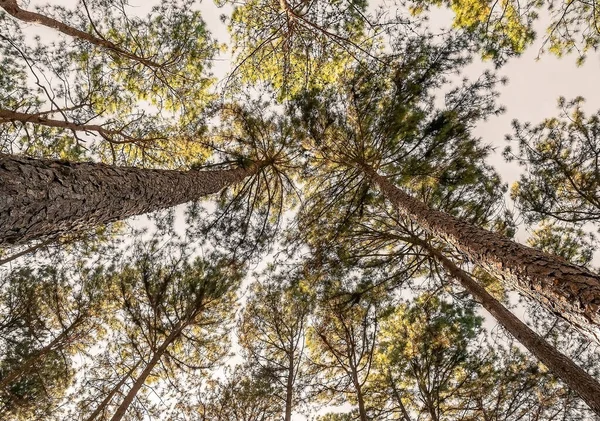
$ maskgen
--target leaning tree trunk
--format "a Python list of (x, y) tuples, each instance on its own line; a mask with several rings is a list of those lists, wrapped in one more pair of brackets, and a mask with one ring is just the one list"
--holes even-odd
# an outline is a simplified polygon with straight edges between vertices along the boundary
[(353, 373), (353, 381), (355, 388), (358, 406), (359, 414), (359, 419), (362, 421), (368, 421), (364, 400), (363, 392), (360, 383), (358, 379), (358, 375), (355, 367), (352, 367)]
[(444, 267), (448, 273), (460, 283), (502, 326), (546, 366), (555, 375), (582, 398), (596, 414), (600, 415), (600, 384), (591, 376), (577, 365), (569, 358), (558, 351), (543, 338), (531, 329), (490, 294), (475, 280), (451, 261), (442, 253), (423, 240), (413, 237), (413, 243), (422, 247)]
[(91, 414), (87, 417), (85, 421), (94, 421), (104, 410), (112, 400), (117, 393), (120, 389), (131, 376), (133, 373), (141, 363), (142, 360), (140, 359), (134, 365), (119, 381), (111, 390), (105, 398)]
[(168, 347), (181, 335), (183, 330), (187, 325), (186, 323), (180, 322), (171, 333), (164, 341), (156, 351), (139, 376), (117, 409), (110, 421), (120, 421), (125, 415), (129, 407), (139, 391), (145, 383), (148, 377), (164, 355)]
[(71, 339), (74, 331), (83, 323), (86, 318), (86, 314), (80, 314), (75, 321), (71, 324), (47, 345), (37, 350), (30, 355), (26, 357), (21, 361), (21, 365), (17, 368), (7, 373), (4, 377), (0, 379), (0, 390), (4, 390), (17, 380), (35, 370), (35, 364), (44, 359), (49, 353), (59, 348), (66, 341)]
[(86, 162), (78, 163), (21, 157), (0, 154), (0, 247), (21, 244), (31, 240), (84, 230), (88, 228), (188, 202), (219, 191), (257, 172), (262, 164), (254, 164), (247, 168), (206, 171), (185, 171), (144, 169), (129, 167), (116, 167), (103, 164)]
[(55, 242), (55, 239), (51, 238), (29, 247), (16, 253), (12, 254), (7, 257), (0, 259), (0, 266), (10, 262), (16, 259), (25, 255), (33, 253)]
[(38, 24), (54, 29), (69, 36), (83, 40), (103, 49), (111, 51), (122, 56), (138, 62), (149, 67), (160, 68), (161, 64), (146, 58), (138, 56), (121, 48), (117, 45), (105, 39), (97, 37), (87, 32), (78, 29), (45, 15), (20, 8), (16, 0), (0, 0), (0, 7), (13, 17), (23, 22)]
[(387, 199), (398, 207), (399, 211), (432, 234), (441, 238), (469, 257), (474, 262), (501, 279), (510, 286), (542, 303), (551, 311), (559, 315), (600, 344), (600, 276), (582, 267), (570, 263), (560, 257), (548, 254), (512, 241), (505, 237), (456, 218), (444, 212), (431, 209), (394, 185), (385, 177), (380, 175), (371, 167), (363, 165), (362, 170), (376, 184)]

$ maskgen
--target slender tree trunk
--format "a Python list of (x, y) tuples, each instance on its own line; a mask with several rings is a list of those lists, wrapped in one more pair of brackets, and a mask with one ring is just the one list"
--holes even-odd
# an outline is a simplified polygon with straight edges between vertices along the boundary
[(584, 268), (571, 264), (564, 259), (514, 242), (507, 238), (458, 219), (446, 213), (431, 209), (395, 186), (385, 177), (380, 175), (372, 168), (365, 165), (361, 169), (379, 188), (385, 197), (396, 206), (407, 217), (434, 235), (440, 237), (465, 254), (473, 261), (502, 280), (510, 286), (542, 303), (551, 311), (561, 316), (600, 344), (600, 276)]
[(160, 346), (153, 355), (151, 359), (146, 366), (129, 391), (111, 419), (111, 421), (120, 421), (123, 417), (139, 391), (145, 383), (146, 379), (151, 373), (164, 354), (166, 350), (173, 341), (179, 337), (186, 324), (181, 322), (171, 333)]
[(147, 66), (155, 68), (160, 68), (161, 64), (155, 62), (147, 58), (141, 57), (122, 49), (117, 45), (103, 38), (98, 37), (91, 34), (68, 25), (53, 18), (42, 14), (25, 10), (19, 7), (16, 0), (0, 0), (0, 7), (4, 9), (8, 14), (21, 21), (29, 23), (38, 24), (51, 28), (72, 37), (83, 40), (103, 49), (116, 53), (122, 56), (138, 62)]
[(368, 419), (365, 407), (364, 398), (360, 384), (356, 375), (354, 380), (355, 382), (356, 393), (358, 405), (359, 413), (359, 417), (361, 421), (368, 421)]
[(84, 315), (80, 315), (77, 319), (48, 344), (27, 357), (25, 359), (19, 367), (13, 370), (0, 380), (0, 390), (4, 390), (21, 377), (31, 372), (35, 368), (35, 364), (53, 350), (59, 347), (64, 340), (70, 337), (73, 332), (83, 321), (85, 317)]
[(286, 387), (285, 415), (285, 421), (291, 421), (292, 406), (293, 400), (293, 391), (294, 369), (294, 363), (293, 350), (292, 350), (289, 358), (288, 375)]
[(462, 270), (437, 249), (429, 245), (426, 241), (413, 237), (413, 242), (419, 245), (438, 261), (439, 261), (449, 274), (454, 278), (506, 329), (524, 346), (570, 388), (582, 398), (596, 414), (600, 415), (600, 384), (585, 371), (578, 366), (570, 359), (559, 352), (507, 309), (466, 272)]
[[(123, 130), (107, 128), (101, 125), (95, 124), (82, 124), (74, 123), (70, 121), (51, 119), (47, 117), (47, 113), (25, 113), (3, 109), (0, 109), (0, 123), (5, 122), (13, 122), (17, 121), (23, 123), (30, 123), (47, 127), (60, 128), (77, 132), (92, 132), (96, 133), (112, 143), (121, 144), (149, 141), (153, 139), (134, 138), (126, 134)], [(116, 140), (119, 136), (124, 140)]]
[(10, 262), (18, 258), (28, 254), (36, 252), (38, 250), (51, 244), (58, 240), (55, 238), (51, 238), (41, 242), (25, 249), (17, 253), (11, 255), (7, 257), (0, 259), (0, 266)]
[(17, 245), (36, 239), (84, 230), (88, 228), (188, 202), (219, 191), (257, 172), (262, 164), (255, 164), (247, 168), (207, 171), (186, 171), (143, 169), (128, 167), (116, 167), (103, 164), (84, 162), (78, 163), (21, 157), (0, 154), (0, 246)]
[(86, 421), (93, 421), (105, 408), (110, 402), (123, 385), (131, 376), (135, 370), (140, 364), (142, 360), (139, 360), (129, 371), (126, 375), (124, 375), (100, 404), (89, 417), (86, 418)]
[(398, 404), (402, 413), (402, 415), (404, 419), (404, 421), (411, 421), (410, 415), (409, 414), (407, 410), (402, 401), (402, 399), (396, 387), (395, 381), (392, 376), (390, 372), (388, 372), (388, 376), (387, 374), (389, 384), (392, 389), (392, 393)]

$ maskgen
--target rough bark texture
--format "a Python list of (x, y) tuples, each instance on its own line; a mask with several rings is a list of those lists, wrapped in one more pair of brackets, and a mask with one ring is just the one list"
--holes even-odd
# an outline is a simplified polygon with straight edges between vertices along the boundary
[(69, 36), (83, 40), (97, 46), (116, 53), (122, 56), (139, 62), (147, 66), (158, 68), (160, 64), (148, 59), (133, 54), (122, 49), (115, 44), (105, 39), (94, 36), (89, 33), (80, 30), (50, 17), (38, 13), (25, 10), (19, 7), (16, 0), (0, 0), (0, 6), (9, 14), (20, 21), (42, 25), (56, 30)]
[(55, 236), (63, 233), (80, 231), (98, 225), (188, 202), (219, 191), (227, 186), (240, 181), (256, 172), (259, 167), (256, 163), (249, 168), (208, 171), (185, 171), (143, 169), (128, 167), (116, 167), (95, 163), (76, 163), (20, 157), (9, 155), (0, 155), (0, 246), (18, 245), (34, 239)]
[(445, 240), (492, 274), (502, 279), (504, 283), (542, 303), (552, 312), (559, 315), (600, 344), (600, 276), (579, 266), (571, 264), (561, 257), (548, 254), (512, 241), (505, 237), (460, 220), (446, 213), (431, 209), (395, 186), (385, 177), (378, 174), (371, 168), (366, 166), (362, 168), (369, 178), (376, 183), (386, 198), (398, 207), (405, 216), (433, 234)]
[(415, 239), (414, 243), (419, 245), (443, 265), (450, 275), (456, 279), (485, 309), (525, 347), (569, 387), (579, 395), (589, 406), (594, 412), (600, 416), (600, 384), (592, 377), (578, 366), (570, 359), (558, 351), (508, 310), (476, 281), (452, 262), (439, 251), (421, 239)]

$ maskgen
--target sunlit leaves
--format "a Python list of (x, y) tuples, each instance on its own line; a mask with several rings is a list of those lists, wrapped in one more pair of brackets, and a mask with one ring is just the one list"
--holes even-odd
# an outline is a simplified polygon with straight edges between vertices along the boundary
[(522, 2), (507, 0), (498, 1), (476, 0), (443, 0), (426, 1), (419, 0), (406, 2), (414, 14), (418, 15), (433, 6), (446, 6), (455, 13), (453, 24), (456, 28), (466, 29), (476, 35), (484, 58), (492, 59), (496, 64), (503, 64), (509, 57), (520, 54), (531, 45), (536, 37), (534, 25), (540, 16), (550, 15), (550, 21), (545, 33), (539, 37), (544, 39), (540, 52), (547, 50), (559, 57), (571, 53), (577, 54), (577, 63), (581, 65), (589, 52), (595, 51), (600, 41), (599, 18), (597, 7), (587, 2), (578, 0), (560, 1), (551, 0), (547, 1), (533, 0)]
[(369, 23), (366, 9), (368, 4), (363, 0), (339, 1), (292, 1), (282, 0), (278, 2), (259, 0), (249, 0), (235, 6), (229, 26), (233, 42), (233, 49), (236, 56), (236, 66), (233, 77), (238, 73), (242, 82), (271, 84), (281, 97), (289, 97), (299, 93), (302, 89), (322, 88), (336, 81), (346, 70), (350, 63), (367, 58), (376, 52), (372, 45), (377, 41), (367, 36), (365, 30)]

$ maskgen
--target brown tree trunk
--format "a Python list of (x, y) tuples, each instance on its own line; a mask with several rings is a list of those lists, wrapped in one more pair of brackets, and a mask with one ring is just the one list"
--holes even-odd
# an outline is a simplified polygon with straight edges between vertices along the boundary
[(139, 360), (129, 371), (128, 373), (121, 378), (117, 384), (113, 387), (109, 393), (92, 414), (86, 418), (86, 421), (93, 421), (104, 409), (108, 405), (115, 395), (140, 364), (142, 360)]
[(285, 415), (285, 421), (291, 421), (292, 406), (293, 400), (293, 390), (294, 370), (294, 366), (293, 349), (292, 349), (289, 360), (288, 371), (288, 377), (286, 387)]
[(35, 239), (84, 230), (88, 228), (188, 202), (219, 191), (255, 173), (260, 167), (259, 163), (246, 168), (208, 171), (186, 171), (143, 169), (128, 167), (116, 167), (103, 164), (85, 162), (79, 163), (21, 157), (0, 154), (0, 246), (17, 245)]
[(413, 242), (423, 248), (443, 266), (450, 275), (454, 278), (513, 336), (570, 388), (582, 398), (596, 414), (600, 415), (600, 384), (592, 377), (578, 366), (570, 359), (559, 352), (507, 309), (476, 281), (446, 257), (443, 253), (431, 246), (425, 241), (414, 237)]
[(364, 400), (362, 389), (356, 372), (353, 372), (353, 381), (355, 384), (356, 393), (359, 412), (359, 419), (362, 421), (368, 421)]
[(59, 240), (51, 238), (46, 240), (25, 249), (21, 251), (4, 258), (0, 259), (0, 266), (10, 262), (18, 258), (28, 254), (33, 253), (40, 249), (49, 245)]
[[(0, 109), (0, 123), (5, 122), (13, 122), (17, 121), (23, 123), (30, 123), (47, 127), (60, 128), (77, 132), (92, 132), (97, 134), (112, 143), (120, 144), (150, 141), (155, 139), (134, 138), (126, 134), (123, 130), (115, 129), (110, 129), (98, 124), (80, 124), (62, 120), (51, 119), (46, 116), (49, 114), (44, 112), (31, 114), (8, 110), (4, 109)], [(123, 140), (116, 140), (120, 136)]]
[(185, 323), (181, 322), (164, 341), (155, 352), (150, 360), (125, 397), (123, 401), (119, 406), (110, 421), (120, 421), (123, 417), (139, 391), (145, 383), (146, 380), (171, 344), (176, 339), (181, 335), (182, 330), (186, 327)]
[(395, 186), (385, 177), (380, 175), (371, 167), (363, 165), (362, 170), (379, 188), (385, 197), (396, 206), (408, 218), (433, 234), (441, 238), (468, 256), (471, 260), (502, 280), (509, 286), (529, 296), (545, 305), (551, 311), (559, 315), (600, 344), (600, 276), (584, 268), (571, 264), (562, 258), (548, 254), (512, 241), (507, 238), (458, 219), (446, 213), (431, 209)]
[(402, 413), (402, 417), (404, 418), (404, 421), (411, 421), (410, 415), (409, 414), (407, 410), (402, 401), (402, 399), (396, 387), (396, 383), (393, 377), (389, 371), (388, 371), (387, 375), (389, 384), (392, 389), (392, 393)]
[(86, 41), (96, 46), (118, 54), (122, 56), (138, 62), (150, 67), (158, 68), (162, 65), (146, 58), (141, 57), (122, 49), (117, 45), (105, 39), (93, 35), (89, 33), (75, 28), (48, 16), (38, 13), (25, 10), (19, 7), (16, 0), (0, 0), (0, 7), (4, 9), (8, 14), (21, 21), (29, 23), (38, 24), (54, 29), (69, 36)]

